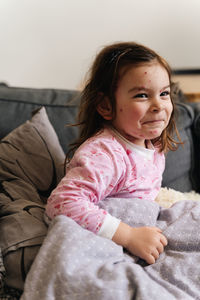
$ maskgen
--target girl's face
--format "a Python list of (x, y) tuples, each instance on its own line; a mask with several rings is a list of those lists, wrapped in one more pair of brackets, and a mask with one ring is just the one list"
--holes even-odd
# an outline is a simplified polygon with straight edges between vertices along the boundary
[(119, 81), (115, 95), (116, 101), (116, 116), (112, 124), (117, 131), (128, 140), (138, 145), (145, 147), (145, 140), (155, 139), (160, 136), (162, 132), (168, 125), (173, 108), (170, 96), (170, 83), (168, 74), (164, 67), (157, 63), (148, 63), (135, 66), (132, 67), (125, 72)]

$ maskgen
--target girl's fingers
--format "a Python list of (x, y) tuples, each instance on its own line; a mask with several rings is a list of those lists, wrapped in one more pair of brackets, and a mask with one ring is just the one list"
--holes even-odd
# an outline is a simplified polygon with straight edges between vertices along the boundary
[(156, 231), (160, 233), (162, 233), (162, 231), (159, 227), (158, 227), (153, 226), (148, 228), (151, 228)]
[(162, 243), (160, 243), (158, 247), (157, 248), (157, 249), (160, 255), (164, 250), (164, 247)]
[(155, 249), (152, 253), (151, 255), (155, 258), (156, 261), (158, 259), (160, 254), (158, 250), (155, 248)]
[(168, 242), (165, 236), (163, 235), (162, 234), (160, 240), (164, 247), (165, 246), (169, 243)]
[(144, 257), (144, 260), (149, 264), (154, 264), (156, 260), (154, 256), (151, 254), (147, 255), (149, 256)]

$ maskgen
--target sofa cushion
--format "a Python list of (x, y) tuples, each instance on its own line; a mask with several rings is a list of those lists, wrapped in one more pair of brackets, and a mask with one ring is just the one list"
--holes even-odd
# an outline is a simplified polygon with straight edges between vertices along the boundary
[(3, 254), (6, 271), (6, 282), (9, 286), (22, 289), (25, 276), (47, 232), (47, 228), (43, 220), (44, 207), (47, 198), (63, 176), (64, 174), (64, 160), (65, 156), (60, 144), (57, 136), (48, 118), (44, 106), (34, 114), (31, 120), (26, 122), (14, 130), (8, 135), (0, 141), (0, 204), (1, 208), (0, 213), (0, 246)]
[(196, 183), (197, 189), (196, 189), (200, 194), (200, 103), (193, 103), (192, 107), (194, 108), (195, 115), (195, 119), (193, 127), (194, 132), (193, 136), (194, 140), (195, 158), (195, 163), (194, 168)]
[(65, 153), (67, 152), (69, 143), (71, 143), (77, 134), (77, 129), (73, 127), (67, 127), (66, 124), (74, 123), (75, 117), (77, 110), (77, 104), (79, 101), (79, 92), (72, 90), (47, 89), (25, 88), (10, 87), (0, 83), (0, 139), (17, 127), (25, 122), (31, 115), (32, 111), (42, 106), (45, 107), (48, 117), (58, 136), (61, 145)]
[(169, 151), (166, 156), (166, 165), (165, 170), (163, 175), (163, 179), (162, 186), (172, 188), (182, 192), (188, 192), (192, 190), (197, 190), (195, 179), (194, 168), (194, 146), (192, 130), (193, 128), (194, 117), (195, 117), (193, 108), (189, 105), (180, 103), (177, 103), (176, 106), (177, 109), (176, 120), (177, 127), (180, 134), (181, 139), (184, 143), (184, 145), (180, 145), (176, 151)]

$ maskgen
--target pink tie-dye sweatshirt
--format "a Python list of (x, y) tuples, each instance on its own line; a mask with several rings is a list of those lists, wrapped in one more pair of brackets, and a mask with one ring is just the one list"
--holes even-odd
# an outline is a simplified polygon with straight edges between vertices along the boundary
[(100, 133), (84, 142), (75, 153), (67, 168), (66, 174), (56, 188), (51, 194), (48, 200), (46, 208), (46, 213), (50, 219), (58, 215), (65, 215), (71, 218), (85, 228), (100, 235), (111, 239), (121, 221), (117, 219), (98, 207), (99, 201), (103, 201), (106, 197), (114, 197), (138, 199), (146, 199), (152, 201), (155, 199), (161, 186), (162, 174), (164, 170), (165, 162), (164, 154), (158, 152), (149, 141), (148, 148), (143, 148), (128, 141), (115, 131), (107, 128)]

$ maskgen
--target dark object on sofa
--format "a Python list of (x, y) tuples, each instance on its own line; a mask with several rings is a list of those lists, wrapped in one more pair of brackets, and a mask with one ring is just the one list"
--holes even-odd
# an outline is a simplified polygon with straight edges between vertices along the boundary
[[(0, 214), (0, 242), (6, 271), (5, 282), (8, 286), (22, 290), (25, 277), (40, 246), (46, 234), (47, 229), (43, 221), (43, 214), (45, 202), (49, 194), (63, 175), (63, 167), (64, 155), (67, 151), (69, 143), (71, 143), (77, 134), (77, 128), (64, 126), (74, 122), (79, 100), (79, 92), (70, 90), (15, 88), (0, 84), (0, 136), (1, 140), (0, 147), (0, 203), (1, 207)], [(163, 178), (163, 186), (186, 192), (193, 190), (200, 192), (199, 174), (200, 138), (200, 107), (198, 103), (189, 104), (177, 102), (177, 124), (184, 146), (180, 146), (176, 152), (168, 152), (166, 159), (166, 168)]]

